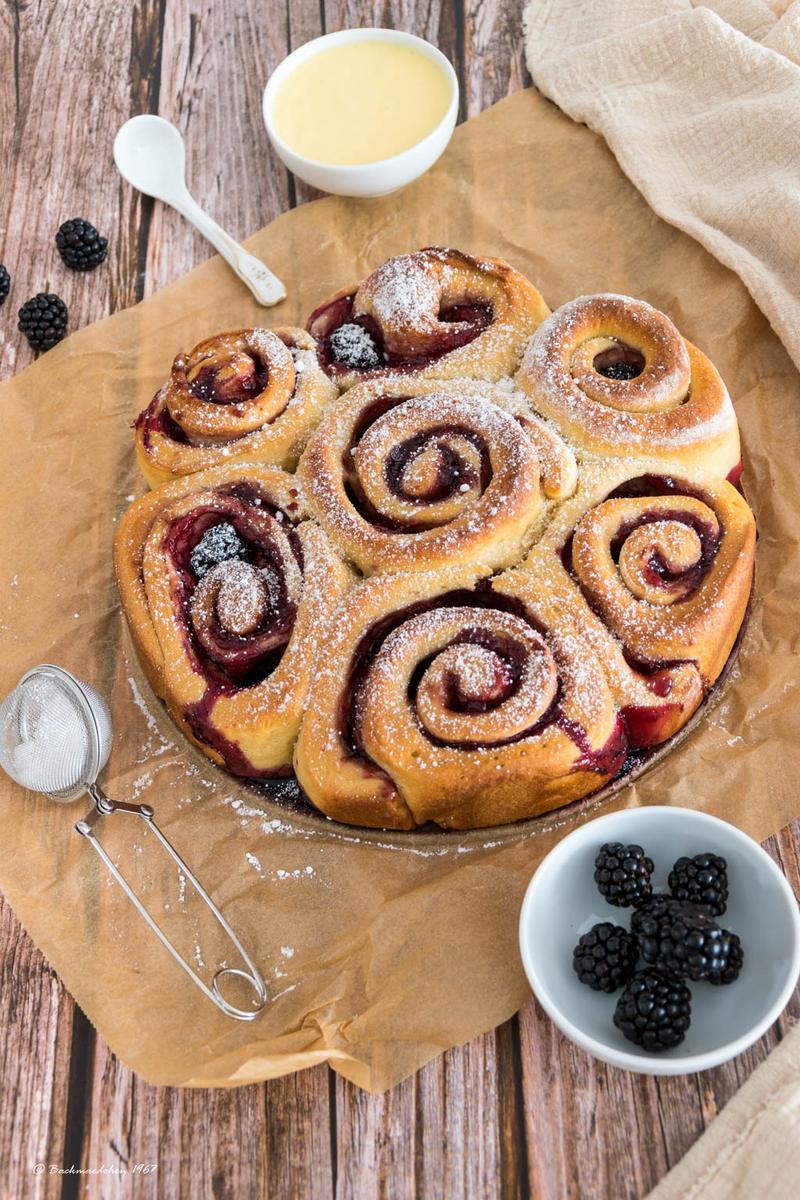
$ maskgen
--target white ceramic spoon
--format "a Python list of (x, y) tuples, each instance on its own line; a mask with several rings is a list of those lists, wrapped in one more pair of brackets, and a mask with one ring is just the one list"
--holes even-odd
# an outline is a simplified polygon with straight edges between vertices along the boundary
[(145, 194), (170, 205), (190, 221), (211, 243), (248, 287), (261, 305), (271, 306), (286, 298), (286, 287), (261, 261), (249, 253), (223, 230), (192, 198), (185, 184), (185, 148), (181, 134), (173, 124), (156, 115), (141, 115), (130, 119), (119, 129), (114, 142), (113, 152), (116, 165), (122, 176), (133, 186)]

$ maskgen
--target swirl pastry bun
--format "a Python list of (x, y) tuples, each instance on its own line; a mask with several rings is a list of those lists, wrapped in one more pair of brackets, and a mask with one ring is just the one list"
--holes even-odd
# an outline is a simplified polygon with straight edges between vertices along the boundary
[(295, 771), (302, 788), (317, 807), (336, 819), (365, 826), (408, 829), (432, 820), (446, 828), (465, 828), (514, 821), (563, 804), (595, 790), (621, 767), (627, 751), (626, 733), (600, 663), (580, 638), (551, 631), (531, 620), (527, 610), (497, 582), (482, 582), (469, 567), (374, 579), (362, 583), (337, 611), (295, 751)]
[(199, 343), (190, 353), (176, 356), (169, 379), (135, 422), (135, 443), (139, 464), (150, 486), (215, 466), (238, 461), (260, 461), (293, 469), (309, 434), (339, 390), (318, 367), (315, 341), (300, 328), (286, 327), (274, 329), (243, 329), (210, 337)]
[(528, 338), (550, 312), (539, 292), (525, 277), (503, 260), (475, 257), (450, 248), (432, 247), (388, 259), (362, 282), (339, 290), (312, 313), (306, 326), (319, 344), (319, 359), (324, 370), (344, 389), (385, 372), (412, 374), (416, 379), (450, 379), (462, 376), (495, 381), (515, 372)]
[(576, 487), (575, 457), (552, 428), (535, 416), (515, 393), (476, 381), (414, 382), (398, 377), (387, 377), (352, 388), (327, 412), (304, 452), (299, 471), (312, 513), (346, 555), (365, 573), (425, 570), (463, 561), (485, 569), (505, 566), (519, 559), (543, 517), (547, 498), (564, 498)]
[(669, 318), (646, 302), (610, 293), (581, 297), (562, 306), (543, 322), (528, 344), (516, 382), (538, 412), (554, 421), (577, 450), (596, 456), (639, 456), (668, 460), (689, 467), (700, 466), (723, 478), (736, 472), (740, 464), (739, 431), (730, 397), (715, 367), (701, 351), (683, 339)]
[(596, 465), (584, 471), (576, 495), (560, 508), (541, 539), (513, 575), (515, 590), (536, 618), (568, 635), (571, 630), (587, 642), (601, 661), (635, 749), (661, 744), (682, 728), (714, 685), (734, 648), (749, 603), (753, 580), (756, 530), (753, 515), (740, 493), (728, 482), (695, 470), (683, 478), (658, 474), (658, 462), (626, 461)]
[(296, 731), (307, 703), (313, 667), (331, 611), (353, 582), (350, 574), (321, 528), (308, 521), (297, 481), (278, 468), (257, 464), (235, 464), (211, 469), (160, 487), (131, 505), (120, 525), (114, 547), (119, 594), (140, 660), (152, 684), (179, 726), (207, 755), (239, 776), (262, 777), (289, 773)]

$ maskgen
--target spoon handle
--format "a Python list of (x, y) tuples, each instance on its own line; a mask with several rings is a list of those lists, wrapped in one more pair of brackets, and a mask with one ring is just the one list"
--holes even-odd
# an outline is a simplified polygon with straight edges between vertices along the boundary
[(275, 305), (286, 297), (286, 289), (282, 281), (271, 272), (262, 261), (249, 253), (212, 219), (187, 192), (183, 197), (172, 201), (173, 206), (196, 227), (225, 259), (237, 275), (248, 287), (259, 303), (265, 306)]

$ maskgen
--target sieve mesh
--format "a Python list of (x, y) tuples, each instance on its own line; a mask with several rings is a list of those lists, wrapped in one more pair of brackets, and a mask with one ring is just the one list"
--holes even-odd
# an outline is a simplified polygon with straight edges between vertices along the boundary
[(28, 673), (0, 706), (0, 765), (16, 782), (29, 789), (66, 801), (76, 798), (93, 782), (107, 755), (110, 742), (110, 719), (104, 702), (94, 690), (57, 668), (42, 666)]

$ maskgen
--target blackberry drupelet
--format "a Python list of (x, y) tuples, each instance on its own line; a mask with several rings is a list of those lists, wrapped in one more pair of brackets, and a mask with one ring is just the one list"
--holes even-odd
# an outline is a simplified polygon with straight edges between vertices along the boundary
[(628, 1040), (651, 1052), (657, 1052), (677, 1045), (683, 1041), (691, 1019), (691, 995), (688, 987), (679, 980), (672, 979), (657, 969), (651, 968), (635, 975), (619, 998), (614, 1015), (614, 1023)]
[(246, 560), (248, 556), (247, 548), (232, 524), (223, 522), (209, 528), (189, 555), (189, 565), (199, 580), (213, 568), (223, 562), (231, 560)]
[(723, 934), (727, 936), (730, 940), (726, 966), (719, 972), (708, 977), (708, 982), (717, 985), (727, 985), (736, 981), (743, 965), (744, 957), (743, 949), (739, 936), (723, 929)]
[(676, 979), (706, 980), (719, 976), (728, 968), (732, 934), (722, 929), (706, 911), (698, 906), (673, 900), (660, 916), (645, 916), (635, 929), (642, 958)]
[(672, 894), (676, 899), (703, 906), (714, 916), (720, 916), (725, 912), (728, 896), (727, 864), (725, 859), (710, 852), (706, 852), (690, 858), (682, 857), (676, 861), (668, 877), (668, 885)]
[(10, 275), (4, 264), (0, 263), (0, 306), (3, 305), (9, 293), (11, 281)]
[(105, 260), (107, 253), (107, 239), (101, 236), (91, 223), (80, 217), (65, 221), (60, 227), (55, 238), (59, 253), (65, 265), (74, 270), (81, 271), (92, 270)]
[(581, 936), (573, 952), (573, 967), (581, 982), (595, 990), (610, 993), (623, 986), (632, 978), (638, 955), (636, 940), (627, 930), (610, 922), (604, 922), (595, 925), (586, 933)]
[(65, 337), (68, 315), (67, 307), (57, 295), (49, 293), (37, 293), (20, 308), (18, 326), (19, 330), (24, 333), (33, 349), (38, 350), (48, 350)]
[(619, 843), (607, 843), (602, 846), (596, 858), (594, 878), (600, 892), (610, 904), (623, 907), (637, 905), (651, 896), (654, 865), (641, 846), (633, 845), (624, 846)]

